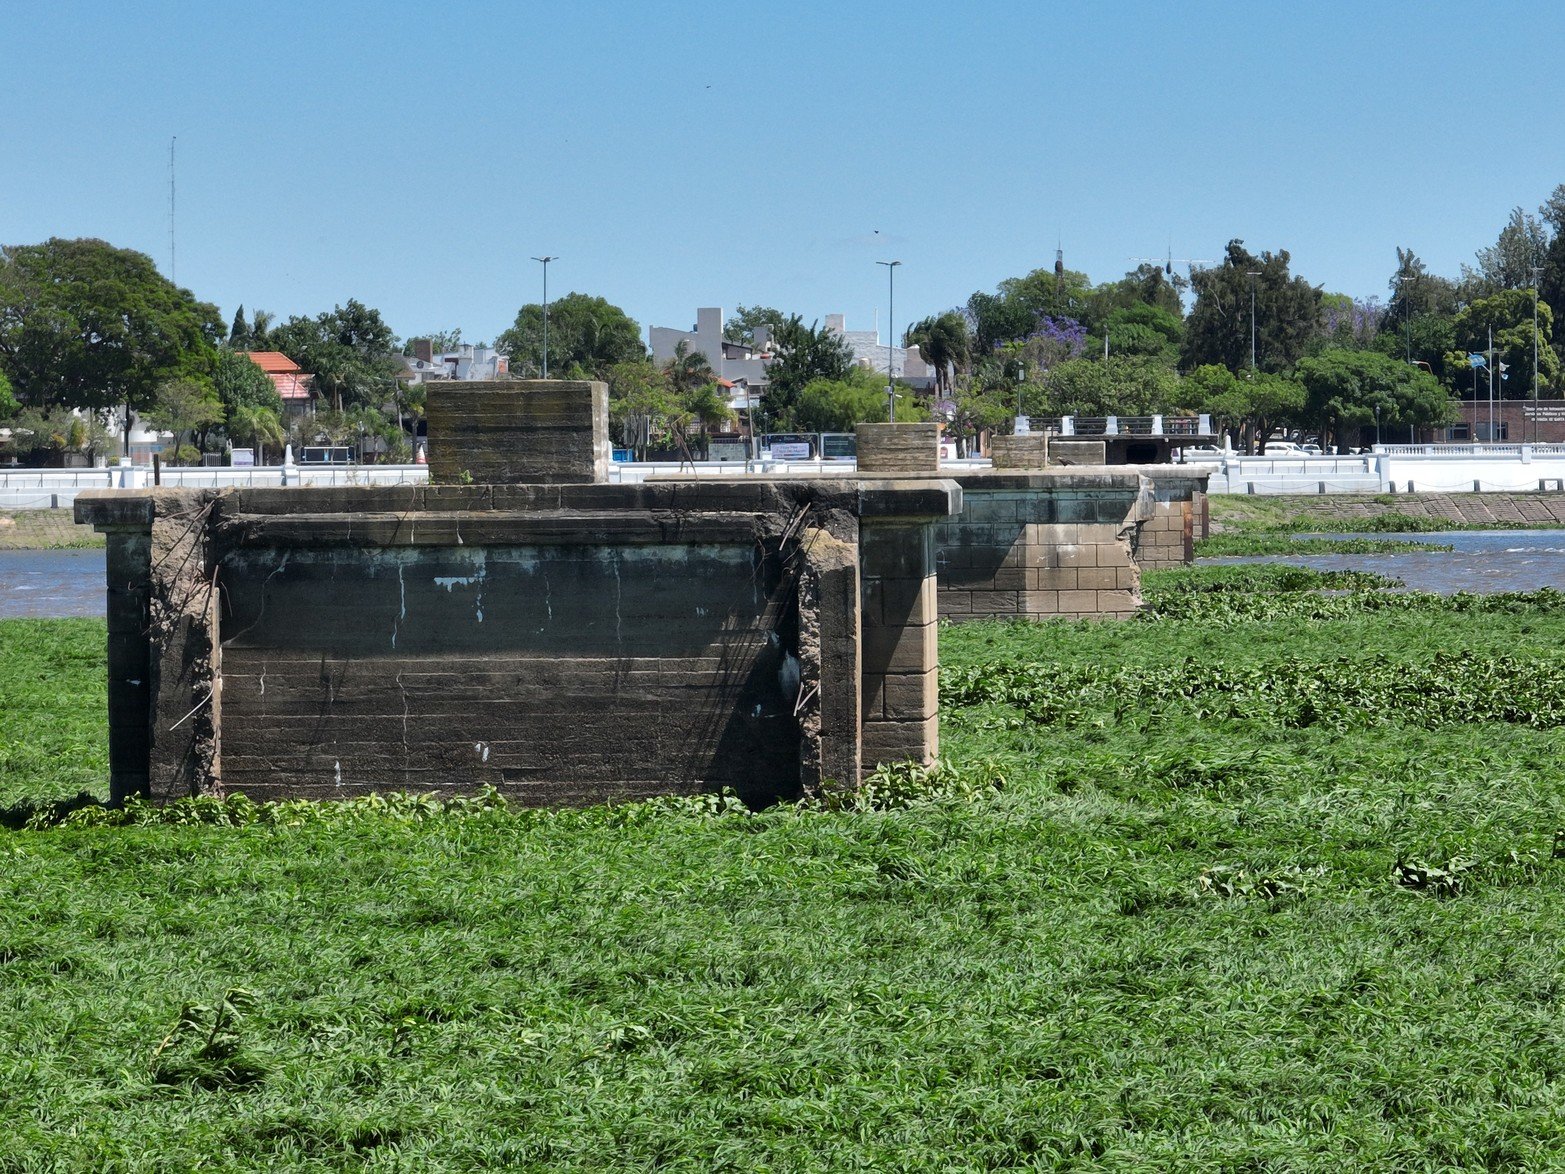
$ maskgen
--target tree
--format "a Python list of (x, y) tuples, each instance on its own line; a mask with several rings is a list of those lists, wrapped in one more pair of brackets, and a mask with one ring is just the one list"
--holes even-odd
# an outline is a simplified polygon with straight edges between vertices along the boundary
[(935, 369), (935, 393), (937, 398), (946, 398), (951, 394), (953, 374), (965, 371), (971, 361), (971, 340), (966, 317), (958, 310), (951, 310), (939, 315), (927, 317), (909, 328), (903, 339), (903, 346), (918, 346), (921, 358)]
[(606, 374), (609, 391), (610, 423), (620, 446), (634, 448), (638, 460), (644, 460), (654, 427), (662, 428), (662, 422), (674, 408), (666, 374), (644, 356), (613, 365)]
[[(1104, 323), (1110, 356), (1131, 356), (1154, 360), (1171, 368), (1176, 365), (1184, 330), (1182, 319), (1164, 307), (1143, 302), (1138, 302), (1111, 312)], [(1095, 355), (1099, 348), (1089, 340), (1086, 352)]]
[(279, 416), (283, 410), (282, 400), (275, 384), (247, 355), (221, 347), (215, 357), (211, 383), (226, 414), (240, 407), (252, 407), (268, 410)]
[(1286, 250), (1256, 256), (1247, 251), (1239, 239), (1229, 243), (1221, 266), (1195, 272), (1191, 279), (1197, 298), (1187, 323), (1181, 365), (1186, 371), (1205, 364), (1220, 364), (1235, 372), (1250, 366), (1252, 349), (1252, 290), (1254, 298), (1255, 363), (1260, 370), (1283, 372), (1293, 367), (1318, 329), (1321, 316), (1321, 290), (1289, 272), (1290, 256)]
[(714, 372), (704, 352), (690, 350), (688, 341), (682, 340), (676, 344), (674, 357), (664, 366), (664, 373), (668, 383), (676, 395), (682, 395), (714, 380)]
[[(801, 431), (818, 432), (851, 432), (857, 424), (865, 422), (885, 422), (889, 417), (888, 399), (884, 378), (880, 373), (857, 367), (840, 380), (814, 379), (802, 389), (795, 404), (792, 426)], [(899, 395), (898, 419), (902, 421), (923, 418), (910, 396)]]
[(147, 420), (159, 429), (173, 433), (175, 441), (176, 460), (189, 461), (192, 450), (199, 460), (199, 452), (186, 445), (183, 439), (196, 432), (224, 422), (223, 408), (212, 388), (187, 377), (166, 381), (158, 387), (154, 401), (145, 413)]
[(1085, 274), (1068, 270), (1058, 263), (1054, 269), (1036, 269), (1024, 277), (1007, 279), (999, 283), (996, 293), (975, 292), (967, 301), (966, 310), (976, 354), (985, 354), (1005, 343), (1026, 338), (1036, 330), (1043, 319), (1081, 321), (1091, 307), (1091, 285)]
[[(1533, 283), (1532, 267), (1544, 265), (1550, 242), (1548, 229), (1545, 224), (1517, 206), (1512, 211), (1495, 244), (1477, 252), (1478, 272), (1491, 291), (1515, 290), (1530, 287)], [(1549, 215), (1549, 206), (1545, 204), (1544, 213)]]
[(20, 403), (15, 397), (9, 380), (2, 370), (0, 372), (0, 420), (8, 419), (20, 410)]
[(1112, 356), (1107, 360), (1084, 358), (1071, 359), (1054, 366), (1042, 380), (1042, 415), (1146, 415), (1173, 405), (1179, 392), (1178, 379), (1170, 368), (1141, 356)]
[(236, 311), (228, 332), (227, 341), (228, 346), (236, 350), (245, 350), (249, 349), (250, 330), (246, 322), (244, 306), (240, 304)]
[(1299, 362), (1297, 376), (1305, 391), (1304, 415), (1320, 424), (1322, 446), (1345, 443), (1344, 429), (1369, 425), (1377, 421), (1383, 426), (1400, 427), (1438, 425), (1452, 418), (1451, 400), (1430, 373), (1374, 351), (1332, 348)]
[(783, 325), (775, 339), (775, 358), (768, 370), (768, 383), (763, 402), (765, 412), (775, 427), (793, 428), (793, 408), (799, 394), (806, 385), (816, 379), (843, 380), (853, 366), (853, 353), (846, 340), (837, 334), (819, 327), (817, 322), (805, 328), (799, 315), (793, 315)]
[(983, 383), (976, 377), (959, 377), (952, 392), (946, 417), (947, 428), (955, 440), (959, 456), (969, 456), (982, 433), (1000, 428), (1013, 419), (1015, 399), (1003, 385)]
[(257, 464), (265, 464), (265, 450), (267, 445), (280, 446), (285, 442), (286, 432), (282, 425), (279, 414), (263, 406), (241, 403), (231, 408), (226, 415), (225, 428), (231, 440), (242, 446), (250, 446), (257, 449)]
[[(1459, 375), (1469, 371), (1465, 356), (1470, 353), (1487, 351), (1492, 337), (1498, 360), (1505, 365), (1504, 379), (1500, 381), (1501, 370), (1496, 367), (1497, 385), (1501, 398), (1532, 398), (1534, 391), (1532, 378), (1534, 338), (1534, 291), (1529, 288), (1503, 290), (1488, 298), (1477, 300), (1455, 316), (1452, 325), (1455, 348), (1446, 358), (1448, 369)], [(1537, 305), (1538, 371), (1540, 385), (1555, 385), (1560, 380), (1561, 363), (1552, 346), (1553, 311), (1545, 302)], [(1467, 390), (1458, 385), (1455, 389), (1459, 394)]]
[(134, 411), (150, 406), (161, 383), (177, 377), (204, 377), (223, 329), (218, 310), (162, 277), (148, 256), (91, 239), (52, 239), (40, 245), (0, 247), (0, 364), (23, 403), (46, 409), (58, 406), (94, 410), (123, 405)]
[[(599, 297), (572, 292), (550, 303), (548, 319), (549, 369), (554, 377), (603, 379), (613, 365), (645, 355), (639, 325), (618, 307)], [(543, 367), (543, 307), (540, 302), (522, 306), (512, 327), (498, 337), (495, 346), (509, 355), (512, 374), (541, 374)]]
[(316, 388), (328, 399), (335, 411), (354, 406), (373, 406), (392, 400), (399, 340), (382, 319), (379, 312), (351, 298), (345, 305), (311, 319), (296, 315), (269, 332), (269, 348), (282, 351), (315, 377)]
[(1305, 405), (1305, 389), (1298, 381), (1275, 373), (1246, 371), (1238, 375), (1221, 364), (1202, 365), (1185, 377), (1182, 395), (1183, 405), (1195, 409), (1205, 409), (1230, 432), (1238, 446), (1263, 452), (1271, 433), (1283, 424), (1297, 422), (1302, 418)]
[(788, 317), (777, 309), (763, 306), (747, 307), (741, 304), (737, 308), (733, 317), (726, 321), (724, 327), (724, 338), (729, 341), (751, 346), (756, 344), (755, 332), (758, 327), (765, 327), (773, 338), (786, 323)]
[(405, 342), (401, 352), (405, 355), (412, 355), (411, 343), (416, 339), (428, 340), (433, 354), (440, 355), (457, 350), (462, 344), (462, 333), (459, 327), (448, 330), (436, 331), (412, 335)]

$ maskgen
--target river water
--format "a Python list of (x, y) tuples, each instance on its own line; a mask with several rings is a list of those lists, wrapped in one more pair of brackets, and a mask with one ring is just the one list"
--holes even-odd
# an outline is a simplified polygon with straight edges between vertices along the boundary
[(78, 616), (103, 616), (106, 610), (105, 551), (100, 549), (48, 551), (0, 551), (0, 618), (54, 618)]
[[(1388, 552), (1384, 554), (1256, 556), (1197, 560), (1199, 565), (1242, 563), (1283, 563), (1327, 570), (1359, 568), (1403, 580), (1408, 589), (1448, 594), (1460, 591), (1487, 593), (1536, 590), (1545, 587), (1565, 588), (1565, 530), (1463, 531), (1426, 534), (1322, 535), (1318, 537), (1356, 537), (1411, 540), (1452, 545), (1454, 552)], [(105, 612), (104, 553), (103, 549), (55, 551), (0, 551), (0, 618), (102, 616)]]
[(1463, 591), (1478, 593), (1523, 592), (1549, 587), (1565, 589), (1565, 530), (1508, 530), (1504, 531), (1459, 531), (1410, 534), (1312, 534), (1303, 537), (1414, 541), (1452, 546), (1452, 552), (1389, 552), (1382, 554), (1332, 554), (1229, 557), (1197, 560), (1197, 565), (1223, 565), (1239, 563), (1278, 563), (1327, 570), (1356, 569), (1401, 579), (1409, 590), (1447, 594)]

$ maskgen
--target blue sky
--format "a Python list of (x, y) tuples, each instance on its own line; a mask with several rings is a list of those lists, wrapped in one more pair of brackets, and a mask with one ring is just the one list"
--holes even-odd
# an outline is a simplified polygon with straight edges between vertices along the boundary
[(1426, 3), (793, 3), (342, 3), (0, 2), (7, 51), (0, 72), (0, 242), (94, 235), (169, 263), (168, 143), (177, 135), (177, 280), (222, 307), (313, 314), (353, 296), (380, 309), (399, 335), (459, 326), (469, 341), (491, 340), (542, 287), (534, 255), (552, 254), (550, 296), (575, 290), (609, 297), (645, 325), (690, 326), (698, 305), (770, 304), (812, 319), (842, 311), (856, 330), (886, 315), (885, 259), (897, 258), (896, 319), (902, 325), (1053, 260), (1057, 239), (1068, 263), (1099, 281), (1119, 277), (1140, 256), (1218, 258), (1227, 239), (1292, 252), (1294, 271), (1329, 290), (1384, 297), (1400, 243), (1449, 276), (1495, 237), (1513, 205), (1533, 210), (1565, 176), (1565, 136), (1559, 132), (1565, 11), (1551, 5)]

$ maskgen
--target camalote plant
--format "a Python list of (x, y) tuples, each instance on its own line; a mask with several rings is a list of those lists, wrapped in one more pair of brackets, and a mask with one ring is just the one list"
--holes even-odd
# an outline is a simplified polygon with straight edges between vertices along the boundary
[[(972, 623), (942, 627), (941, 761), (878, 767), (858, 793), (752, 811), (722, 793), (559, 811), (526, 809), (490, 793), (256, 805), (238, 796), (111, 809), (66, 804), (0, 832), (0, 987), (8, 999), (0, 1067), (0, 1168), (796, 1168), (945, 1169), (952, 1153), (980, 1168), (1550, 1169), (1565, 1164), (1557, 930), (1565, 911), (1565, 750), (1560, 731), (1565, 616), (1558, 593), (1441, 599), (1352, 578), (1245, 567), (1148, 574), (1149, 614), (1130, 622)], [(0, 624), (0, 780), (14, 815), (103, 789), (102, 623)]]

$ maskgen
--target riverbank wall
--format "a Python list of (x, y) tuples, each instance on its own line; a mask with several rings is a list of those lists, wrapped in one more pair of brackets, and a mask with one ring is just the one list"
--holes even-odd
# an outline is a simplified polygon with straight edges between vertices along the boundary
[(1215, 497), (1211, 499), (1211, 528), (1215, 532), (1238, 525), (1297, 518), (1331, 520), (1367, 519), (1391, 514), (1437, 519), (1475, 526), (1510, 526), (1565, 527), (1565, 495), (1558, 493), (1506, 493), (1486, 492), (1451, 494), (1299, 495), (1255, 497)]

